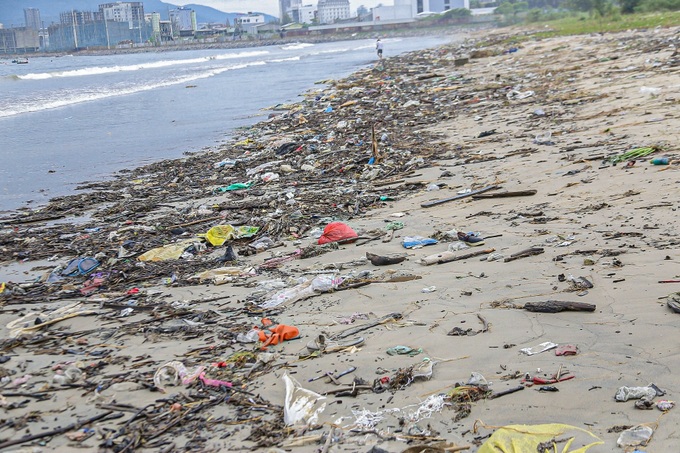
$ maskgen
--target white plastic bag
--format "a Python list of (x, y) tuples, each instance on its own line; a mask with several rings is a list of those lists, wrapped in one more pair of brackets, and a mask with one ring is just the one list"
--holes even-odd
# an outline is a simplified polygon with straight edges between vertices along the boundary
[(286, 386), (286, 391), (284, 403), (284, 421), (286, 425), (290, 426), (302, 423), (311, 426), (317, 424), (319, 416), (324, 410), (326, 406), (326, 397), (304, 388), (293, 378), (286, 372), (282, 377)]

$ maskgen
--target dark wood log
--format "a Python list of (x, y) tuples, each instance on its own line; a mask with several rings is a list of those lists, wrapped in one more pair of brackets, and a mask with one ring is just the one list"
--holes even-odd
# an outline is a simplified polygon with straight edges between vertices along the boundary
[(523, 196), (531, 196), (536, 194), (538, 190), (525, 190), (523, 191), (502, 192), (496, 193), (489, 193), (473, 195), (472, 198), (475, 199), (498, 198), (516, 197)]
[(564, 301), (549, 300), (542, 302), (526, 302), (523, 308), (526, 310), (534, 312), (551, 313), (556, 313), (564, 311), (581, 311), (592, 312), (596, 310), (596, 305), (587, 303)]
[(504, 259), (504, 262), (508, 262), (525, 257), (532, 256), (544, 253), (544, 249), (539, 247), (533, 247), (516, 253)]

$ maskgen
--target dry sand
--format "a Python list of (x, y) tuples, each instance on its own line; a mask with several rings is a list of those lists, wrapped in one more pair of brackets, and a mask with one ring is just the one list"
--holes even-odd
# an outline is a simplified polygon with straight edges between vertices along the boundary
[[(678, 451), (680, 411), (636, 410), (633, 401), (617, 402), (613, 397), (620, 386), (644, 386), (653, 383), (668, 392), (658, 399), (677, 399), (680, 362), (676, 332), (680, 316), (667, 308), (665, 295), (680, 290), (679, 283), (658, 283), (679, 278), (679, 122), (678, 115), (680, 58), (674, 52), (679, 30), (675, 28), (524, 41), (515, 53), (505, 53), (504, 35), (487, 33), (487, 46), (452, 47), (418, 60), (411, 83), (430, 85), (431, 98), (455, 85), (458, 99), (450, 105), (450, 120), (422, 127), (432, 149), (443, 149), (433, 164), (408, 180), (441, 184), (440, 191), (417, 190), (346, 222), (358, 232), (384, 229), (387, 221), (405, 223), (391, 241), (341, 245), (338, 250), (315, 257), (290, 261), (278, 271), (253, 280), (266, 280), (278, 275), (315, 277), (308, 272), (346, 263), (338, 275), (370, 270), (375, 275), (392, 268), (420, 279), (380, 283), (323, 294), (280, 307), (269, 316), (281, 323), (299, 327), (302, 338), (268, 348), (276, 355), (268, 369), (249, 378), (237, 373), (234, 382), (254, 396), (249, 401), (236, 391), (233, 398), (207, 409), (198, 395), (220, 395), (191, 386), (168, 387), (165, 395), (151, 390), (152, 376), (161, 364), (173, 360), (208, 366), (250, 347), (233, 343), (225, 331), (236, 325), (259, 325), (259, 314), (238, 312), (254, 289), (243, 285), (146, 286), (144, 281), (134, 283), (147, 292), (161, 291), (158, 305), (187, 302), (199, 329), (169, 334), (152, 328), (150, 311), (136, 311), (128, 318), (116, 318), (120, 311), (100, 309), (96, 300), (111, 300), (95, 292), (86, 306), (99, 312), (98, 316), (76, 317), (43, 329), (42, 339), (52, 331), (65, 332), (58, 347), (37, 342), (4, 343), (3, 353), (12, 357), (3, 367), (12, 379), (28, 374), (34, 376), (11, 392), (46, 392), (47, 398), (7, 397), (3, 414), (1, 439), (18, 439), (111, 410), (119, 414), (122, 404), (130, 405), (121, 418), (91, 425), (96, 434), (79, 443), (58, 434), (37, 451), (95, 451), (140, 409), (151, 403), (155, 412), (129, 425), (146, 434), (145, 445), (159, 440), (180, 450), (193, 445), (198, 451), (268, 450), (263, 439), (269, 436), (272, 451), (368, 451), (375, 446), (389, 452), (443, 441), (475, 451), (494, 429), (472, 430), (476, 419), (494, 428), (511, 424), (563, 423), (586, 429), (605, 441), (589, 452), (616, 452), (618, 433), (608, 431), (614, 426), (659, 423), (646, 451)], [(334, 384), (309, 378), (355, 366), (356, 371), (339, 379), (346, 386), (357, 376), (369, 384), (427, 359), (435, 362), (431, 379), (415, 381), (402, 389), (379, 393), (363, 390), (355, 397), (329, 397), (316, 430), (283, 430), (284, 371), (308, 389), (320, 393), (337, 388)], [(494, 393), (521, 385), (523, 376), (571, 375), (575, 378), (555, 384), (559, 392), (540, 392), (537, 385), (503, 397), (471, 402), (469, 416), (456, 421), (449, 405), (427, 417), (399, 420), (430, 396), (445, 394), (477, 372), (482, 373)], [(489, 237), (483, 246), (456, 253), (492, 248), (505, 257), (530, 247), (544, 248), (544, 253), (507, 262), (486, 260), (487, 255), (431, 266), (420, 264), (422, 257), (448, 250), (448, 242), (406, 251), (401, 242), (407, 236), (431, 237), (445, 231), (473, 231)], [(369, 321), (361, 318), (346, 326), (340, 322), (358, 312), (372, 320), (397, 312), (403, 319), (361, 331), (366, 342), (357, 348), (305, 360), (306, 344), (322, 332), (332, 334)], [(423, 209), (421, 203), (492, 184), (509, 191), (536, 189), (535, 196), (486, 199), (466, 198)], [(73, 361), (88, 374), (86, 381), (104, 387), (99, 397), (92, 387), (68, 388), (52, 383), (52, 364)], [(595, 312), (533, 313), (520, 308), (524, 303), (550, 300), (595, 303)], [(632, 164), (608, 165), (605, 158), (651, 144), (664, 149)], [(519, 350), (546, 342), (578, 346), (577, 356), (556, 356), (552, 350), (528, 357)], [(367, 251), (383, 255), (408, 253), (407, 261), (379, 268), (360, 260)], [(11, 305), (8, 299), (0, 317), (3, 326), (26, 312), (29, 304)], [(353, 412), (369, 411), (382, 420), (358, 430)], [(488, 331), (471, 336), (446, 335), (454, 328), (481, 330), (480, 316), (488, 322)], [(385, 353), (397, 344), (423, 350), (413, 357)], [(577, 290), (559, 275), (587, 278), (594, 287)], [(240, 259), (240, 264), (259, 265), (271, 252)], [(92, 352), (109, 350), (99, 372), (86, 367), (99, 362)], [(67, 304), (43, 298), (35, 301), (42, 310)], [(110, 332), (137, 321), (137, 334)], [(650, 165), (650, 158), (668, 155), (671, 165)], [(474, 57), (464, 67), (452, 64), (466, 52)], [(416, 119), (425, 104), (401, 114)], [(522, 100), (507, 94), (512, 91), (534, 93)], [(307, 446), (291, 447), (295, 436), (307, 441)], [(325, 441), (333, 423), (337, 428), (331, 444)], [(172, 402), (182, 403), (181, 412), (170, 412)], [(442, 74), (435, 82), (417, 75)], [(304, 236), (300, 245), (315, 243), (315, 239)], [(132, 438), (133, 429), (113, 441)], [(397, 142), (399, 130), (386, 130)], [(159, 431), (172, 420), (178, 425)], [(295, 249), (287, 240), (286, 253)]]

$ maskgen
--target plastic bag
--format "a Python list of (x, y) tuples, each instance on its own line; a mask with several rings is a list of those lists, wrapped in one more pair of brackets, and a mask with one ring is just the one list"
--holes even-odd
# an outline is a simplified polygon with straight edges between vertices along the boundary
[(335, 242), (359, 237), (358, 235), (352, 228), (345, 224), (341, 222), (332, 222), (327, 225), (324, 229), (323, 233), (318, 240), (318, 244), (320, 245), (332, 242)]
[(617, 441), (617, 445), (622, 448), (624, 447), (645, 445), (649, 442), (654, 431), (650, 426), (638, 425), (622, 432)]
[(521, 352), (527, 355), (532, 355), (547, 351), (548, 350), (556, 348), (559, 345), (551, 342), (545, 342), (533, 347), (520, 349), (520, 353)]
[(410, 249), (420, 248), (424, 246), (437, 244), (439, 242), (435, 239), (431, 238), (425, 238), (421, 236), (416, 236), (412, 237), (408, 236), (403, 238), (403, 247)]
[[(493, 434), (480, 448), (477, 453), (525, 453), (538, 451), (538, 445), (557, 437), (567, 436), (575, 437), (560, 450), (555, 450), (564, 453), (583, 453), (593, 446), (605, 444), (602, 440), (590, 432), (580, 428), (563, 424), (544, 424), (540, 425), (510, 425), (499, 428)], [(592, 438), (597, 440), (587, 444)]]
[(172, 361), (164, 364), (155, 372), (153, 380), (156, 387), (161, 393), (165, 393), (165, 384), (176, 385), (187, 385), (198, 379), (205, 369), (203, 365), (190, 370), (182, 362), (176, 361)]
[(657, 396), (657, 391), (652, 387), (629, 387), (623, 386), (618, 389), (615, 395), (616, 401), (623, 402), (627, 401), (630, 399), (644, 399), (651, 400)]
[(209, 229), (207, 233), (198, 236), (204, 236), (209, 243), (214, 246), (222, 246), (226, 241), (236, 239), (253, 236), (259, 231), (259, 227), (245, 226), (241, 226), (236, 228), (231, 225), (218, 225)]
[(309, 426), (317, 424), (319, 415), (323, 412), (326, 406), (326, 397), (304, 388), (293, 378), (286, 372), (282, 377), (286, 386), (286, 391), (284, 403), (284, 421), (286, 425), (290, 426), (303, 423)]

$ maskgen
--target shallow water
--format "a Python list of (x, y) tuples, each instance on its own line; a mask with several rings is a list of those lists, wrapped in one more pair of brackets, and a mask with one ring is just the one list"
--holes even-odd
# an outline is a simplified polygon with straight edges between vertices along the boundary
[[(51, 197), (72, 193), (80, 182), (104, 179), (121, 170), (207, 148), (223, 141), (238, 127), (252, 124), (268, 114), (263, 108), (297, 100), (300, 94), (312, 88), (320, 80), (345, 77), (358, 69), (376, 63), (373, 39), (316, 44), (298, 44), (240, 49), (218, 49), (97, 56), (32, 57), (27, 65), (12, 64), (7, 60), (1, 60), (0, 73), (0, 211), (46, 203)], [(385, 57), (450, 42), (451, 37), (385, 39)]]

